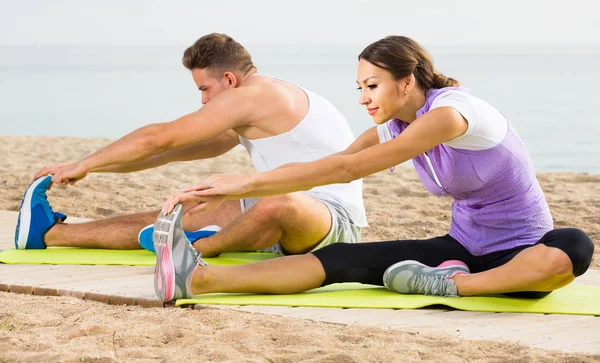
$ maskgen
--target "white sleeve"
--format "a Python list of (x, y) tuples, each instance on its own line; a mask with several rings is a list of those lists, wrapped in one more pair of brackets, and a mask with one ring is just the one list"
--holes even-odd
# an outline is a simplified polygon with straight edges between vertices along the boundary
[(380, 143), (383, 143), (389, 141), (393, 139), (391, 132), (389, 128), (389, 124), (391, 120), (376, 126), (376, 128), (378, 136)]
[(466, 120), (468, 124), (467, 130), (463, 136), (477, 134), (478, 124), (478, 120), (475, 108), (474, 108), (472, 103), (468, 98), (468, 94), (460, 91), (448, 91), (435, 98), (430, 109), (431, 110), (435, 108), (443, 107), (447, 106), (456, 109)]
[(484, 150), (495, 146), (501, 142), (504, 138), (508, 129), (508, 122), (504, 116), (497, 110), (486, 102), (463, 91), (449, 91), (440, 95), (434, 100), (430, 109), (447, 106), (455, 109), (464, 117), (468, 124), (466, 132), (462, 135), (444, 144), (455, 148), (471, 150)]

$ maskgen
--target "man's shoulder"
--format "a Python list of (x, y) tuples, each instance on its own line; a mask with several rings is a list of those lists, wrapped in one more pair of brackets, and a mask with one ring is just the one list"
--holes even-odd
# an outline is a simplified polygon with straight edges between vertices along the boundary
[(272, 91), (276, 93), (287, 93), (291, 89), (298, 91), (299, 90), (306, 92), (307, 90), (303, 87), (293, 82), (279, 78), (274, 77), (260, 74), (260, 78), (255, 79), (253, 82), (242, 85), (240, 88), (246, 87), (250, 89), (265, 91)]

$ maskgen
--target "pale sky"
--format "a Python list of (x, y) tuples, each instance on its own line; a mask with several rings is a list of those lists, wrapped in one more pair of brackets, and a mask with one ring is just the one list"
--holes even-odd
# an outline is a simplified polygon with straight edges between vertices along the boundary
[(0, 45), (108, 44), (171, 45), (187, 44), (209, 32), (224, 32), (243, 43), (325, 43), (364, 44), (392, 34), (409, 36), (424, 44), (499, 44), (571, 44), (600, 43), (600, 27), (593, 0), (503, 0), (499, 1), (477, 0), (411, 0), (304, 0), (300, 1), (272, 0), (211, 1), (189, 0), (101, 0), (30, 0), (0, 0)]

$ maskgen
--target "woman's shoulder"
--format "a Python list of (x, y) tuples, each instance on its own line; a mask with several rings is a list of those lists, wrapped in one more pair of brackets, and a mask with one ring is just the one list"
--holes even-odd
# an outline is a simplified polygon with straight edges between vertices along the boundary
[(473, 95), (468, 89), (464, 88), (452, 88), (439, 93), (432, 102), (432, 108), (437, 104), (441, 102), (447, 103), (448, 102), (473, 102), (479, 99)]

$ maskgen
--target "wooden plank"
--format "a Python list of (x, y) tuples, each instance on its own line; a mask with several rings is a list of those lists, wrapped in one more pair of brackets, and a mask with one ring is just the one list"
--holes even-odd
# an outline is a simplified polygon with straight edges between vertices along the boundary
[(529, 325), (527, 319), (520, 318), (514, 319), (514, 329), (489, 329), (483, 333), (492, 339), (504, 339), (517, 342), (524, 344), (546, 349), (557, 349), (557, 347), (564, 351), (577, 351), (577, 345), (595, 344), (597, 346), (593, 353), (600, 353), (600, 335), (598, 327), (598, 319), (590, 316), (572, 317), (569, 319), (556, 319), (555, 315), (547, 322)]
[(600, 286), (600, 270), (590, 269), (588, 271), (581, 276), (577, 277), (575, 280), (576, 283), (580, 283), (586, 285), (596, 286)]
[(8, 265), (0, 264), (0, 282), (12, 284), (26, 284), (34, 286), (45, 286), (50, 284), (86, 281), (93, 281), (102, 278), (143, 275), (153, 275), (153, 267), (145, 266), (101, 266), (79, 265)]
[(86, 281), (70, 283), (47, 284), (44, 286), (60, 289), (68, 289), (87, 292), (95, 292), (108, 295), (116, 295), (132, 297), (156, 298), (153, 282), (153, 275), (139, 275), (137, 276), (125, 276), (106, 278), (102, 278), (92, 281)]
[[(534, 347), (574, 352), (600, 353), (600, 318), (587, 316), (501, 313), (484, 313), (461, 311), (440, 311), (436, 309), (432, 311), (408, 310), (344, 309), (310, 308), (292, 308), (282, 309), (273, 309), (277, 315), (305, 318), (332, 323), (353, 324), (426, 334), (450, 334), (470, 340), (497, 340), (514, 342)], [(270, 314), (268, 307), (239, 307), (234, 309)], [(393, 316), (399, 312), (403, 313), (397, 317)]]
[(414, 310), (406, 309), (339, 309), (335, 308), (301, 307), (269, 306), (248, 306), (232, 307), (226, 306), (235, 310), (242, 311), (302, 318), (320, 321), (324, 321), (336, 323), (353, 324), (360, 323), (365, 320), (371, 322), (377, 321), (382, 323), (386, 321), (398, 320), (422, 315), (435, 314), (439, 314), (448, 311), (447, 309), (418, 309)]

